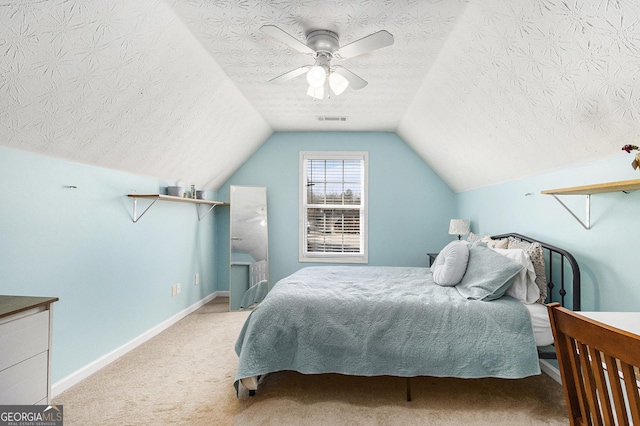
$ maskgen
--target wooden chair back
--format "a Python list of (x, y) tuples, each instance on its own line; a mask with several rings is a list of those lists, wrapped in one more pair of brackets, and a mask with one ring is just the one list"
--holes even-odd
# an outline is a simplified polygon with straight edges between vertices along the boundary
[(554, 337), (557, 356), (571, 425), (625, 425), (634, 424), (640, 426), (640, 398), (637, 372), (640, 365), (640, 336), (604, 324), (590, 319), (562, 307), (557, 303), (548, 304), (548, 309)]

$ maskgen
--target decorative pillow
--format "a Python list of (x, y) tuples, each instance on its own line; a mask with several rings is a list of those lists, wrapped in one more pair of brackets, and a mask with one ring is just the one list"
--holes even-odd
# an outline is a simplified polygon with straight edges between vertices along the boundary
[(492, 239), (489, 235), (481, 236), (474, 234), (470, 232), (467, 238), (467, 242), (472, 243), (479, 241), (486, 242), (489, 248), (497, 248), (508, 249), (508, 242), (509, 242), (507, 238), (496, 240)]
[(508, 249), (517, 249), (515, 248), (523, 249), (530, 257), (533, 264), (536, 277), (535, 281), (539, 289), (540, 295), (538, 301), (540, 303), (544, 303), (547, 297), (547, 282), (544, 258), (542, 246), (538, 243), (531, 243), (519, 240), (513, 237), (508, 237)]
[(482, 237), (481, 241), (487, 243), (488, 248), (496, 249), (494, 248), (503, 249), (507, 249), (508, 247), (508, 239), (504, 238), (505, 239), (500, 239), (496, 240), (492, 239), (489, 235)]
[(529, 255), (522, 249), (493, 249), (498, 253), (520, 264), (524, 267), (514, 278), (504, 294), (506, 294), (526, 304), (532, 304), (537, 302), (540, 296), (540, 292), (535, 280), (536, 276), (532, 262)]
[(454, 286), (460, 282), (465, 272), (469, 256), (469, 248), (465, 241), (453, 241), (443, 248), (436, 258), (431, 268), (433, 275), (434, 282), (439, 285), (444, 286)]
[(455, 287), (462, 296), (468, 299), (487, 300), (494, 300), (502, 297), (511, 283), (511, 279), (523, 269), (523, 266), (515, 262), (487, 247), (486, 243), (481, 242), (477, 242), (472, 244), (469, 250), (469, 258), (466, 271), (460, 283)]
[(473, 243), (481, 240), (482, 238), (482, 237), (472, 232), (470, 232), (467, 237), (467, 241), (470, 243)]

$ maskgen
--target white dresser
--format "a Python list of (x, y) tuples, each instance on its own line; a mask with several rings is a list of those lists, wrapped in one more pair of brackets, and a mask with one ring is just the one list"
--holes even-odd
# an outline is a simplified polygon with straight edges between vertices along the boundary
[(52, 305), (59, 298), (45, 297), (15, 296), (0, 296), (0, 405), (22, 405), (49, 404), (51, 397), (51, 347)]

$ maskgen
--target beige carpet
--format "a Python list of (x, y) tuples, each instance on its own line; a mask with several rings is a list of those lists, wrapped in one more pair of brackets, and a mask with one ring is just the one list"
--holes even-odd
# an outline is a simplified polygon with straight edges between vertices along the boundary
[(237, 399), (232, 384), (237, 363), (233, 347), (237, 335), (248, 313), (228, 312), (227, 299), (216, 299), (170, 328), (55, 398), (54, 403), (64, 405), (64, 425), (230, 425), (234, 424), (265, 425), (452, 425), (468, 424), (489, 425), (566, 425), (568, 421), (561, 387), (546, 375), (519, 380), (484, 379), (468, 380), (423, 377), (410, 379), (412, 402), (406, 402), (406, 379), (394, 377), (357, 377), (334, 375), (303, 375), (291, 372), (274, 373), (263, 378), (256, 396), (250, 398), (245, 390)]

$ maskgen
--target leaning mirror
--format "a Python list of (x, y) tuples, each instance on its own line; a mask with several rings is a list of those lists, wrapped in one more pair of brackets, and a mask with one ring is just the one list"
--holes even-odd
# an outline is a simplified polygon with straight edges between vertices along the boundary
[(266, 295), (269, 289), (268, 280), (268, 240), (266, 187), (231, 185), (230, 190), (230, 253), (229, 296), (230, 310), (250, 309), (257, 305)]

